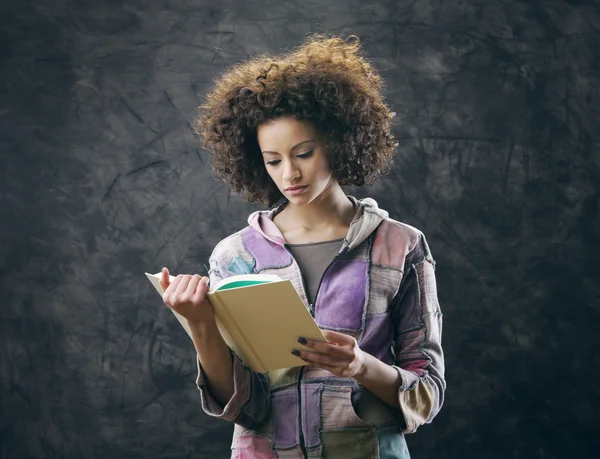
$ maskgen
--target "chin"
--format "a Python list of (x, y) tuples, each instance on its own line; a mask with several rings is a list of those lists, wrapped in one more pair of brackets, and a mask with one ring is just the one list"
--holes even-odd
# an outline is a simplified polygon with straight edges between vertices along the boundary
[(296, 205), (304, 205), (309, 203), (313, 201), (314, 200), (314, 196), (313, 196), (309, 193), (304, 193), (306, 194), (296, 195), (297, 196), (284, 194), (284, 197), (290, 202)]
[(285, 196), (288, 201), (298, 205), (303, 204), (309, 203), (312, 199), (306, 196)]

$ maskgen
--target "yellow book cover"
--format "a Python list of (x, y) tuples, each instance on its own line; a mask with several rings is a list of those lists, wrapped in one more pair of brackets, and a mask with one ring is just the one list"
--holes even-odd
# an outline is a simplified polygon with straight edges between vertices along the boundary
[[(209, 290), (207, 297), (214, 309), (218, 327), (226, 343), (250, 368), (261, 373), (277, 369), (305, 365), (304, 361), (291, 354), (292, 349), (305, 348), (296, 341), (301, 336), (319, 341), (326, 342), (324, 336), (295, 290), (291, 282), (274, 275), (246, 274), (229, 277), (222, 280)], [(144, 273), (161, 296), (163, 292), (160, 282), (161, 273), (154, 274)], [(171, 310), (190, 337), (191, 333), (186, 319), (175, 312)], [(176, 278), (171, 275), (171, 282)]]

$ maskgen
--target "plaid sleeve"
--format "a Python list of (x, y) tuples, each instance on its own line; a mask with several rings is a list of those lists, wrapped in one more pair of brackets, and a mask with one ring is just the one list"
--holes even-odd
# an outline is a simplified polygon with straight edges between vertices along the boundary
[(421, 234), (416, 245), (407, 255), (404, 270), (404, 274), (397, 294), (392, 305), (392, 314), (395, 336), (395, 357), (394, 368), (399, 372), (402, 381), (398, 393), (399, 404), (406, 423), (405, 433), (414, 433), (420, 425), (431, 422), (442, 407), (446, 388), (444, 358), (442, 347), (442, 315), (438, 301), (434, 268), (435, 264), (424, 236)]

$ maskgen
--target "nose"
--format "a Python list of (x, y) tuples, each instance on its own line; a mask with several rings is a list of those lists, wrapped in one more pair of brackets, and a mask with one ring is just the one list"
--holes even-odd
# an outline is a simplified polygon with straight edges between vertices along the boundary
[(294, 161), (284, 161), (284, 171), (283, 178), (285, 182), (293, 184), (296, 180), (300, 178), (301, 174), (299, 169), (297, 165)]

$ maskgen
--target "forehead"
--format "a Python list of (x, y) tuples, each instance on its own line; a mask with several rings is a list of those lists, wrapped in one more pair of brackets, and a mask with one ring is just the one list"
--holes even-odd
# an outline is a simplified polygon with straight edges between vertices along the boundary
[(257, 136), (258, 142), (262, 150), (272, 150), (276, 151), (283, 150), (288, 150), (300, 142), (308, 140), (319, 140), (318, 132), (310, 122), (298, 120), (292, 117), (286, 117), (269, 121), (258, 126), (257, 131)]

